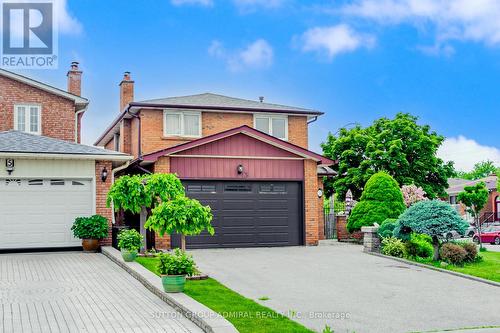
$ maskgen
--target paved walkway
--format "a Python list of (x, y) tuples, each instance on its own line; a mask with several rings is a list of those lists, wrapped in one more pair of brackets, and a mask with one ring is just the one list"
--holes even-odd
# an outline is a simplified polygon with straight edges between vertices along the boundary
[(101, 254), (73, 253), (17, 254), (0, 254), (0, 332), (173, 332), (202, 332), (197, 326), (182, 316), (152, 293), (127, 273)]
[[(333, 246), (244, 249), (197, 250), (192, 251), (201, 270), (236, 291), (282, 313), (295, 313), (298, 321), (320, 332), (327, 323), (338, 333), (386, 333), (453, 329), (491, 325), (500, 325), (500, 316), (498, 310), (500, 303), (500, 288), (493, 286), (363, 253), (358, 245), (337, 245)], [(270, 297), (268, 301), (257, 301), (262, 296)], [(499, 328), (490, 331), (500, 332)]]

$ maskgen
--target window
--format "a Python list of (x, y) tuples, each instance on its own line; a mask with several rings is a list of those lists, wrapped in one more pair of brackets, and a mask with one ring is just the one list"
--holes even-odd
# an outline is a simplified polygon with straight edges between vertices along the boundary
[(252, 192), (252, 185), (250, 184), (244, 184), (240, 185), (234, 184), (235, 185), (231, 184), (232, 185), (225, 185), (224, 190), (226, 192)]
[(186, 112), (170, 111), (164, 110), (164, 136), (176, 136), (197, 137), (201, 136), (201, 112)]
[(28, 183), (29, 186), (38, 186), (43, 185), (43, 180), (41, 179), (31, 179), (33, 180), (29, 180)]
[(288, 140), (288, 120), (287, 116), (275, 115), (256, 115), (254, 119), (254, 125), (256, 129), (263, 132), (271, 135), (283, 140)]
[(14, 129), (25, 132), (33, 134), (41, 134), (41, 107), (38, 105), (16, 105), (14, 108)]
[(57, 179), (54, 179), (50, 180), (50, 185), (56, 186), (65, 185), (65, 184), (64, 180)]

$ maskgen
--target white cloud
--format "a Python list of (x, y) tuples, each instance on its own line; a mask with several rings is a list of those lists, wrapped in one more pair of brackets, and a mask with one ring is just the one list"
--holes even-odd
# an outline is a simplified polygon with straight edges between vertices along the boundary
[(83, 30), (82, 24), (78, 21), (76, 17), (72, 16), (67, 7), (67, 0), (58, 0), (53, 2), (55, 7), (56, 15), (59, 24), (58, 27), (60, 33), (67, 34), (74, 34), (72, 35), (80, 34)]
[(303, 51), (308, 52), (313, 51), (326, 53), (329, 58), (332, 58), (341, 53), (351, 52), (361, 48), (369, 48), (373, 47), (375, 43), (375, 39), (372, 35), (362, 34), (358, 33), (345, 24), (340, 24), (335, 26), (323, 27), (318, 27), (312, 28), (303, 33), (299, 40), (302, 45), (301, 47)]
[(211, 0), (171, 0), (171, 3), (176, 6), (189, 5), (198, 5), (202, 6), (209, 7), (213, 5), (213, 1)]
[(257, 39), (257, 40), (238, 51), (230, 51), (226, 50), (220, 41), (214, 40), (209, 47), (208, 52), (211, 56), (225, 61), (228, 67), (231, 71), (235, 72), (250, 68), (251, 69), (267, 68), (272, 65), (274, 53), (270, 44), (265, 39)]
[(468, 171), (472, 170), (475, 164), (479, 162), (489, 160), (493, 161), (496, 165), (500, 166), (500, 149), (490, 146), (485, 146), (478, 143), (475, 140), (469, 139), (463, 136), (459, 136), (455, 138), (447, 138), (439, 149), (438, 154), (439, 157), (446, 161), (455, 161), (455, 169), (462, 171)]
[(494, 0), (378, 0), (359, 0), (354, 3), (342, 7), (341, 12), (350, 16), (371, 20), (383, 25), (394, 24), (411, 24), (418, 28), (431, 26), (437, 44), (444, 44), (448, 41), (456, 40), (481, 42), (487, 45), (500, 45), (500, 1)]

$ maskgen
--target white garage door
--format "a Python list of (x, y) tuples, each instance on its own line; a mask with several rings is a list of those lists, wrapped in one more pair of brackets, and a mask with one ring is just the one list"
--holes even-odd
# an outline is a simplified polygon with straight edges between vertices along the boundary
[(0, 179), (0, 249), (33, 248), (62, 247), (79, 246), (81, 241), (73, 237), (70, 228), (75, 218), (79, 216), (91, 216), (93, 211), (92, 180), (66, 179)]

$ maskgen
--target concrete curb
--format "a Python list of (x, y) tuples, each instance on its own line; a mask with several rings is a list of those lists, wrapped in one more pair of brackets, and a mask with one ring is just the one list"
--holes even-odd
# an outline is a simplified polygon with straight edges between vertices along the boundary
[(102, 254), (118, 265), (139, 281), (149, 290), (201, 328), (204, 332), (211, 333), (236, 333), (238, 332), (234, 326), (222, 316), (220, 315), (183, 293), (165, 293), (160, 278), (141, 265), (135, 262), (124, 262), (119, 251), (111, 247), (102, 247)]
[(475, 281), (480, 282), (491, 285), (496, 287), (500, 287), (500, 283), (494, 281), (488, 280), (482, 278), (469, 275), (453, 271), (447, 270), (432, 266), (416, 262), (411, 261), (406, 259), (389, 256), (381, 254), (382, 253), (368, 252), (364, 251), (365, 253), (376, 256), (389, 259), (407, 264), (424, 268), (444, 273)]

